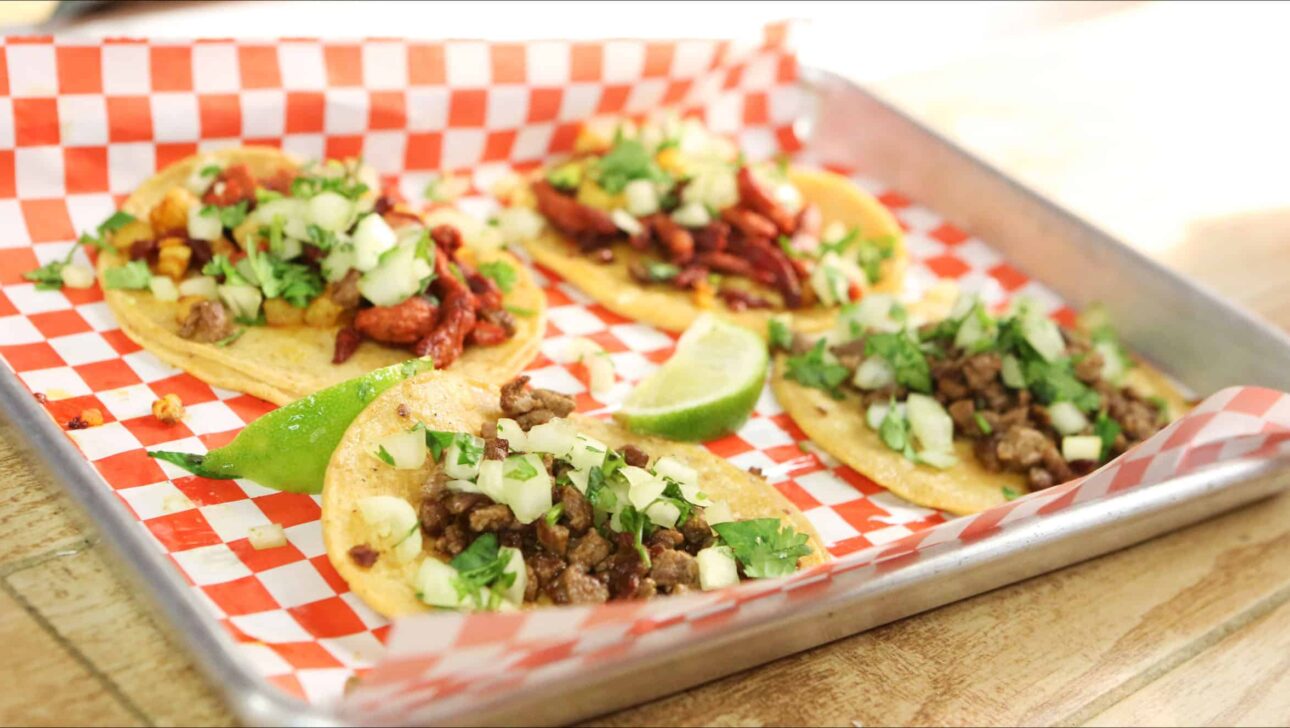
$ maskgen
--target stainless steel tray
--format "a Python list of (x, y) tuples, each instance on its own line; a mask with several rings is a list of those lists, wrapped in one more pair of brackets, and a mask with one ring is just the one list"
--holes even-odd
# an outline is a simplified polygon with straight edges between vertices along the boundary
[[(989, 243), (1014, 265), (1049, 286), (1076, 307), (1098, 300), (1107, 306), (1131, 345), (1201, 396), (1232, 384), (1256, 384), (1290, 391), (1290, 338), (1202, 288), (1175, 275), (1003, 175), (850, 82), (824, 71), (803, 69), (804, 83), (814, 98), (813, 111), (801, 124), (808, 150), (832, 161), (848, 162), (933, 209)], [(452, 718), (477, 723), (560, 723), (588, 717), (665, 694), (882, 624), (1117, 549), (1269, 495), (1290, 486), (1290, 457), (1274, 460), (1224, 464), (1171, 481), (1075, 506), (954, 549), (934, 550), (909, 566), (880, 574), (810, 604), (666, 654), (645, 654), (590, 675), (582, 674), (543, 688), (540, 696), (515, 692), (475, 706), (471, 714)], [(107, 489), (101, 487), (92, 468), (10, 372), (0, 375), (0, 409), (80, 506), (181, 641), (245, 723), (258, 724), (327, 725), (345, 722), (343, 715), (290, 698), (259, 677), (239, 656), (231, 639), (199, 604), (180, 576)], [(1213, 366), (1216, 351), (1225, 352), (1221, 367)]]

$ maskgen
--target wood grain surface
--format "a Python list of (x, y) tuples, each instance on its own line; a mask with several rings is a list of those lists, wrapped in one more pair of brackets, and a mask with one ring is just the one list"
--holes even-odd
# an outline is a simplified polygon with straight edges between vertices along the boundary
[[(1290, 724), (1290, 495), (1283, 495), (1146, 543), (905, 620), (594, 721), (606, 725), (1096, 724), (1100, 725)], [(1244, 6), (1224, 14), (1210, 6), (1184, 4), (1134, 8), (1071, 26), (945, 68), (882, 81), (877, 90), (988, 160), (1159, 259), (1290, 329), (1290, 206), (1284, 183), (1290, 149), (1282, 140), (1290, 118), (1279, 75), (1290, 61), (1271, 10)], [(16, 447), (8, 430), (0, 434), (0, 668), (0, 724), (227, 724), (233, 721), (215, 694), (111, 570), (109, 556)], [(1223, 23), (1240, 31), (1213, 33)]]

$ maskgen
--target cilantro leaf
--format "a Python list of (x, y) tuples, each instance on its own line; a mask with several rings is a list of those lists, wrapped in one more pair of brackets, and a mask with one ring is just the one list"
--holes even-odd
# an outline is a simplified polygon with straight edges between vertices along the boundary
[(577, 161), (572, 161), (557, 166), (549, 170), (546, 174), (547, 181), (556, 188), (568, 191), (576, 189), (581, 184), (583, 173), (583, 168), (581, 163)]
[(134, 216), (122, 211), (117, 211), (97, 226), (98, 235), (94, 236), (83, 232), (64, 258), (52, 261), (33, 270), (23, 273), (23, 279), (36, 283), (36, 290), (57, 290), (63, 287), (62, 272), (71, 262), (77, 247), (92, 246), (102, 251), (111, 249), (111, 245), (104, 240), (105, 235), (118, 230), (125, 225), (136, 220)]
[(616, 497), (612, 490), (606, 486), (606, 476), (604, 470), (600, 468), (592, 468), (588, 473), (588, 482), (586, 496), (596, 511), (611, 511), (616, 505)]
[(395, 461), (393, 457), (383, 445), (379, 445), (377, 455), (380, 460), (388, 465), (393, 466), (395, 465)]
[(515, 577), (514, 573), (504, 573), (509, 560), (509, 555), (501, 553), (497, 536), (493, 533), (486, 533), (481, 535), (464, 550), (452, 559), (450, 563), (459, 573), (452, 584), (462, 599), (473, 599), (476, 605), (489, 608), (496, 606), (496, 593), (491, 591), (487, 599), (483, 594), (491, 585), (505, 589), (514, 582)]
[(1093, 426), (1093, 433), (1101, 439), (1102, 445), (1100, 461), (1106, 461), (1109, 457), (1115, 440), (1121, 431), (1121, 425), (1109, 416), (1105, 410), (1099, 412)]
[(506, 461), (506, 466), (504, 470), (504, 477), (509, 479), (521, 481), (526, 481), (535, 477), (538, 475), (537, 469), (527, 458), (520, 456), (509, 456)]
[(106, 289), (124, 289), (137, 290), (147, 288), (151, 279), (151, 273), (145, 260), (134, 260), (120, 266), (108, 268), (104, 271), (104, 281)]
[(974, 421), (978, 428), (981, 434), (988, 436), (993, 433), (993, 428), (985, 418), (980, 411), (973, 413)]
[(36, 290), (56, 290), (61, 289), (63, 284), (61, 275), (62, 271), (70, 262), (70, 255), (66, 258), (52, 261), (35, 269), (23, 273), (23, 278), (36, 283)]
[(793, 337), (789, 326), (781, 320), (774, 318), (770, 318), (768, 326), (768, 336), (770, 345), (772, 349), (781, 349), (787, 351), (791, 350)]
[(544, 516), (545, 522), (550, 526), (554, 526), (562, 515), (564, 510), (564, 506), (563, 503), (557, 503), (548, 510)]
[(857, 263), (864, 272), (869, 284), (876, 284), (881, 276), (881, 264), (886, 260), (892, 257), (894, 249), (893, 240), (889, 237), (874, 239), (868, 239), (861, 241), (857, 249)]
[(670, 263), (657, 262), (649, 262), (644, 264), (644, 269), (646, 276), (650, 281), (657, 282), (663, 282), (671, 280), (676, 277), (680, 270), (678, 266)]
[(480, 274), (493, 280), (503, 293), (510, 293), (515, 285), (518, 276), (513, 267), (506, 262), (501, 260), (482, 263), (477, 267)]
[(865, 352), (867, 356), (881, 356), (891, 364), (895, 372), (896, 382), (918, 392), (929, 393), (933, 390), (929, 364), (925, 356), (915, 340), (906, 332), (870, 334), (866, 339)]
[(416, 426), (424, 429), (426, 445), (430, 450), (433, 458), (437, 463), (440, 460), (445, 449), (450, 446), (457, 436), (458, 433), (430, 430), (420, 423)]
[(217, 164), (212, 164), (204, 167), (199, 171), (199, 176), (204, 177), (209, 177), (218, 175), (223, 169)]
[(1053, 362), (1047, 362), (1037, 355), (1024, 363), (1023, 369), (1029, 389), (1042, 404), (1049, 404), (1059, 401), (1070, 401), (1087, 414), (1097, 410), (1101, 404), (1100, 395), (1082, 382), (1074, 375), (1072, 362), (1068, 356)]
[(242, 336), (246, 330), (245, 328), (239, 328), (228, 336), (215, 342), (214, 343), (216, 347), (223, 348), (229, 346)]
[(101, 236), (107, 233), (115, 232), (130, 223), (136, 221), (136, 217), (123, 211), (116, 211), (97, 227), (97, 231)]
[(620, 136), (609, 151), (597, 160), (595, 165), (596, 179), (600, 186), (611, 195), (621, 193), (628, 183), (634, 180), (643, 179), (659, 182), (669, 181), (668, 176), (658, 167), (653, 158), (640, 142)]
[(459, 450), (457, 461), (458, 465), (472, 466), (479, 462), (482, 458), (484, 450), (483, 441), (467, 433), (459, 433), (456, 438), (456, 442), (458, 446)]
[(1010, 486), (1003, 486), (1001, 490), (1002, 494), (1007, 501), (1011, 501), (1017, 499), (1021, 494)]
[(633, 534), (634, 545), (639, 557), (646, 569), (651, 568), (651, 560), (648, 552), (643, 543), (644, 536), (651, 527), (651, 522), (645, 514), (629, 504), (625, 506), (619, 513), (619, 521), (622, 527), (622, 532)]
[(531, 317), (537, 313), (532, 309), (519, 306), (507, 305), (503, 307), (509, 312), (515, 315), (525, 317)]
[(810, 351), (787, 359), (787, 369), (786, 376), (805, 386), (821, 389), (829, 392), (836, 398), (841, 398), (841, 393), (838, 388), (851, 372), (842, 364), (828, 362), (825, 358), (825, 339), (820, 338)]
[(204, 206), (199, 213), (203, 216), (213, 216), (220, 220), (222, 227), (231, 229), (235, 228), (245, 220), (248, 209), (248, 203), (245, 199), (233, 205), (223, 207), (211, 204)]
[(901, 414), (893, 402), (890, 406), (879, 427), (879, 435), (883, 442), (890, 448), (901, 453), (910, 445), (909, 424), (906, 418)]
[(247, 283), (246, 279), (238, 272), (227, 256), (220, 254), (216, 254), (203, 267), (201, 271), (203, 275), (212, 276), (218, 278), (223, 277), (223, 282), (230, 285), (239, 285)]
[(712, 526), (726, 545), (730, 546), (736, 558), (743, 566), (744, 575), (755, 578), (768, 578), (787, 575), (796, 571), (798, 560), (812, 553), (812, 549), (807, 543), (809, 537), (774, 518), (766, 518), (742, 521), (719, 523)]

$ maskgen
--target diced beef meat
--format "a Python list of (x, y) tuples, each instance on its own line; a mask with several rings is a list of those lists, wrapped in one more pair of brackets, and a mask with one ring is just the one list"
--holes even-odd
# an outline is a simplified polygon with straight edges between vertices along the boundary
[(500, 403), (503, 413), (508, 417), (515, 419), (522, 429), (526, 431), (532, 427), (558, 417), (565, 417), (577, 407), (573, 398), (550, 390), (533, 388), (528, 386), (529, 377), (520, 375), (502, 387)]
[(627, 465), (644, 468), (648, 466), (649, 460), (648, 454), (633, 444), (626, 444), (619, 450)]
[(554, 600), (559, 604), (593, 604), (606, 602), (609, 598), (609, 591), (604, 583), (577, 567), (571, 567), (565, 569), (558, 578), (552, 595)]
[(594, 515), (593, 507), (584, 495), (573, 486), (563, 486), (558, 488), (559, 503), (563, 506), (563, 512), (562, 519), (572, 534), (582, 534), (592, 527)]
[(361, 298), (357, 283), (361, 277), (361, 273), (356, 269), (351, 269), (341, 279), (330, 286), (328, 295), (341, 309), (352, 310), (357, 308)]
[(545, 518), (539, 518), (536, 522), (536, 534), (538, 542), (547, 550), (563, 557), (567, 552), (569, 540), (569, 529), (564, 526), (548, 523)]
[(211, 343), (223, 340), (233, 333), (233, 324), (223, 304), (219, 301), (205, 300), (194, 304), (179, 329), (179, 335), (186, 339), (204, 343)]
[(495, 532), (507, 527), (514, 521), (514, 517), (508, 505), (496, 504), (477, 507), (470, 511), (468, 518), (470, 529), (476, 532)]
[(681, 547), (685, 541), (684, 537), (681, 532), (670, 528), (658, 528), (654, 532), (649, 538), (648, 542), (650, 546), (662, 549), (676, 549)]
[(695, 509), (681, 527), (681, 532), (687, 545), (694, 551), (710, 546), (715, 540), (710, 526), (705, 519), (700, 509)]
[(587, 568), (595, 567), (607, 558), (611, 551), (611, 544), (597, 531), (593, 529), (574, 541), (567, 555), (568, 563)]
[(426, 536), (435, 537), (442, 535), (445, 529), (452, 521), (452, 515), (440, 500), (433, 498), (423, 498), (419, 511), (419, 518), (423, 532)]
[(503, 438), (492, 437), (485, 439), (484, 450), (484, 459), (489, 460), (503, 460), (509, 455), (509, 442)]
[(699, 572), (697, 559), (684, 551), (666, 550), (653, 558), (649, 576), (661, 587), (673, 587), (678, 585), (689, 586), (698, 586)]
[(1045, 449), (1053, 447), (1052, 441), (1040, 431), (1029, 427), (1018, 426), (1008, 430), (998, 444), (996, 450), (1000, 462), (1009, 465), (1013, 465), (1023, 468), (1028, 468), (1042, 462)]

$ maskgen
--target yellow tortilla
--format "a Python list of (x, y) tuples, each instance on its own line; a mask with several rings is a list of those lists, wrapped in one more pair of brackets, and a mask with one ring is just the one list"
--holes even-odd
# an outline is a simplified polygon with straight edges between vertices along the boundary
[[(358, 567), (348, 555), (350, 547), (372, 542), (356, 506), (361, 499), (375, 495), (397, 496), (419, 507), (421, 488), (438, 466), (429, 458), (420, 470), (396, 470), (370, 455), (370, 442), (422, 422), (434, 430), (478, 433), (483, 423), (501, 417), (497, 388), (447, 372), (430, 372), (398, 384), (377, 397), (350, 425), (328, 464), (322, 496), (322, 527), (327, 554), (334, 567), (355, 593), (374, 610), (390, 618), (431, 609), (417, 599), (411, 582), (421, 560), (400, 564), (385, 552), (370, 569)], [(653, 458), (671, 454), (698, 470), (702, 489), (710, 498), (727, 502), (736, 520), (773, 516), (787, 521), (798, 531), (809, 535), (814, 553), (801, 561), (803, 567), (825, 561), (827, 553), (806, 517), (770, 484), (697, 446), (631, 434), (614, 423), (573, 414), (578, 430), (615, 448), (633, 442)], [(406, 405), (408, 418), (398, 417), (398, 405)]]
[[(536, 262), (555, 271), (613, 312), (669, 331), (683, 331), (701, 314), (709, 312), (766, 336), (769, 318), (780, 311), (773, 309), (752, 309), (738, 312), (732, 311), (718, 298), (707, 309), (697, 304), (693, 292), (675, 289), (665, 284), (650, 286), (638, 284), (628, 273), (628, 265), (643, 255), (624, 243), (614, 246), (615, 260), (607, 265), (594, 262), (558, 232), (549, 229), (538, 238), (525, 244)], [(884, 205), (846, 178), (831, 172), (791, 169), (788, 177), (802, 194), (803, 200), (820, 208), (824, 225), (837, 221), (848, 227), (857, 227), (865, 238), (889, 236), (893, 239), (893, 255), (882, 263), (880, 280), (869, 292), (898, 293), (902, 287), (908, 256), (900, 226)], [(831, 326), (838, 309), (815, 306), (792, 311), (795, 329), (804, 332), (822, 331)], [(749, 282), (749, 289), (778, 301), (778, 293)]]
[[(861, 399), (854, 391), (844, 387), (844, 399), (836, 400), (823, 390), (804, 386), (785, 377), (787, 355), (781, 353), (776, 358), (771, 384), (776, 399), (809, 438), (832, 456), (903, 499), (915, 504), (961, 515), (979, 512), (1006, 501), (1002, 489), (1007, 486), (1020, 495), (1030, 492), (1025, 475), (1017, 473), (988, 471), (980, 465), (972, 451), (971, 440), (956, 437), (954, 444), (958, 465), (942, 470), (914, 463), (884, 444), (877, 433), (867, 425)], [(1189, 408), (1185, 398), (1161, 373), (1140, 362), (1130, 372), (1126, 385), (1145, 396), (1160, 396), (1168, 403), (1171, 420), (1180, 416)]]
[[(280, 405), (372, 370), (408, 359), (408, 350), (365, 340), (345, 364), (331, 364), (338, 327), (284, 326), (245, 327), (243, 335), (225, 347), (187, 340), (178, 335), (177, 303), (158, 301), (149, 291), (105, 290), (105, 300), (128, 337), (161, 359), (210, 384), (247, 393)], [(516, 315), (517, 334), (501, 345), (490, 347), (468, 346), (452, 368), (482, 380), (504, 382), (517, 373), (536, 355), (545, 329), (545, 297), (526, 267), (505, 252), (477, 255), (479, 261), (504, 260), (518, 273), (513, 290), (504, 297), (507, 305), (534, 312), (531, 316)], [(256, 176), (267, 176), (277, 170), (296, 166), (292, 159), (277, 149), (262, 147), (242, 147), (183, 159), (142, 184), (124, 203), (123, 210), (143, 220), (170, 188), (183, 184), (198, 164), (205, 164), (213, 157), (226, 164), (245, 163)], [(104, 252), (97, 262), (101, 285), (104, 269), (127, 261), (115, 252)]]

